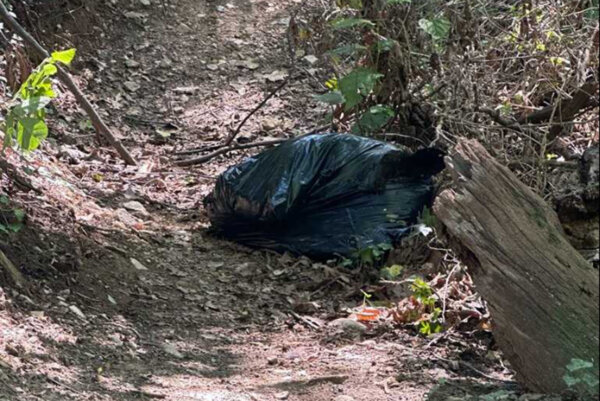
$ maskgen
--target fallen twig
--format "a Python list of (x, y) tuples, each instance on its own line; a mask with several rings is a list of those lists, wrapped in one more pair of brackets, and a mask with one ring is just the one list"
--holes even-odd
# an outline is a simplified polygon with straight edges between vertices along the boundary
[(26, 282), (22, 274), (14, 265), (8, 258), (4, 253), (4, 252), (0, 250), (0, 266), (7, 272), (9, 277), (16, 286), (20, 288), (24, 288)]
[(47, 377), (47, 381), (48, 381), (56, 385), (64, 388), (76, 394), (81, 394), (81, 392), (68, 385), (50, 377)]
[(236, 129), (227, 139), (224, 143), (225, 148), (230, 145), (246, 123), (255, 113), (259, 110), (278, 92), (285, 86), (287, 85), (291, 78), (289, 77), (279, 85), (273, 90), (252, 110), (240, 123)]
[(162, 394), (158, 394), (152, 393), (142, 390), (134, 390), (130, 392), (131, 394), (140, 397), (144, 397), (158, 399), (164, 399), (168, 396)]
[(201, 156), (197, 158), (190, 159), (177, 162), (176, 164), (181, 167), (202, 164), (220, 155), (228, 153), (235, 150), (246, 149), (256, 147), (266, 146), (270, 146), (283, 143), (290, 139), (279, 139), (281, 140), (276, 140), (257, 142), (246, 144), (231, 146), (224, 147), (206, 155)]
[(308, 133), (295, 138), (283, 139), (269, 140), (237, 145), (230, 145), (226, 147), (218, 148), (213, 152), (196, 158), (178, 161), (175, 164), (182, 167), (196, 165), (205, 163), (220, 155), (228, 153), (232, 151), (252, 148), (257, 147), (277, 145), (294, 139), (298, 139), (303, 137), (321, 132), (330, 127), (330, 123), (312, 130)]
[(306, 388), (328, 383), (340, 385), (349, 379), (349, 376), (345, 375), (332, 375), (330, 376), (326, 376), (311, 378), (312, 379), (289, 381), (284, 381), (271, 384), (264, 385), (259, 387), (270, 387), (284, 389)]
[[(79, 104), (87, 114), (98, 134), (107, 140), (111, 146), (113, 146), (124, 161), (130, 165), (137, 165), (135, 160), (124, 147), (120, 141), (115, 137), (97, 112), (94, 107), (72, 79), (66, 70), (60, 66), (56, 65), (58, 71), (57, 74), (62, 83), (72, 92)], [(32, 36), (11, 16), (3, 2), (0, 1), (0, 17), (22, 38), (43, 58), (48, 58), (50, 55), (48, 51), (42, 47), (38, 41)]]
[(296, 319), (301, 322), (305, 324), (310, 328), (316, 330), (320, 330), (321, 326), (312, 321), (311, 320), (301, 316), (298, 314), (292, 311), (288, 312)]

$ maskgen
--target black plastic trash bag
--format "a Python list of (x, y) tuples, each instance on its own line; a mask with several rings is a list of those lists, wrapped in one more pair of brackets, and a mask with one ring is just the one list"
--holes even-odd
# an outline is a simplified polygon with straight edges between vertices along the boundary
[(425, 149), (412, 155), (383, 142), (347, 134), (326, 134), (301, 137), (264, 152), (230, 168), (219, 177), (214, 190), (205, 202), (213, 228), (227, 238), (249, 246), (284, 251), (325, 259), (334, 255), (350, 256), (358, 250), (381, 244), (391, 244), (413, 224), (424, 207), (431, 204), (433, 192), (432, 177), (444, 168), (442, 152), (434, 149)]

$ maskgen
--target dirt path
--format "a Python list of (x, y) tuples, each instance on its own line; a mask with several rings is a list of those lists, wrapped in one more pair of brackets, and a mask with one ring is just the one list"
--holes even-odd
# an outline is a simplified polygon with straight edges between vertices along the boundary
[[(201, 229), (207, 224), (200, 205), (217, 174), (243, 156), (238, 154), (194, 169), (179, 169), (170, 165), (177, 151), (222, 141), (248, 112), (290, 71), (285, 34), (290, 10), (298, 1), (234, 0), (230, 2), (174, 0), (166, 13), (137, 3), (111, 11), (99, 48), (81, 49), (78, 78), (109, 112), (106, 117), (142, 163), (139, 169), (124, 168), (104, 160), (86, 160), (81, 154), (91, 154), (93, 147), (79, 141), (55, 151), (62, 160), (74, 158), (69, 168), (46, 157), (38, 162), (51, 172), (37, 182), (45, 191), (44, 206), (31, 211), (31, 227), (11, 239), (9, 257), (30, 274), (35, 285), (29, 294), (0, 290), (0, 400), (124, 400), (147, 399), (218, 401), (290, 400), (295, 401), (401, 401), (434, 400), (465, 399), (466, 379), (487, 377), (506, 378), (506, 373), (483, 341), (472, 340), (472, 347), (453, 335), (434, 344), (407, 331), (368, 329), (344, 318), (359, 302), (360, 278), (332, 266), (242, 248), (210, 238)], [(241, 134), (245, 140), (289, 135), (316, 126), (320, 110), (310, 100), (310, 89), (321, 72), (302, 59), (304, 75), (289, 85), (252, 119)], [(68, 138), (82, 118), (73, 113), (68, 124), (53, 127)], [(497, 382), (480, 390), (485, 393), (503, 387)], [(39, 206), (40, 199), (33, 196), (24, 200)], [(144, 210), (132, 208), (131, 201), (143, 203)], [(70, 103), (67, 97), (60, 110), (69, 111)], [(171, 137), (165, 139), (156, 131), (169, 131)]]

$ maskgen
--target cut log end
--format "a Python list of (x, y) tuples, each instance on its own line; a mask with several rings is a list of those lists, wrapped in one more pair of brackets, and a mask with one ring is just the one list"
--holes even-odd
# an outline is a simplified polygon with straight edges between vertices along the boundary
[(599, 285), (598, 272), (573, 247), (566, 239), (558, 218), (553, 209), (505, 167), (499, 163), (476, 141), (462, 140), (446, 162), (454, 182), (453, 188), (442, 192), (435, 202), (434, 211), (445, 226), (473, 274), (474, 280), (480, 294), (488, 301), (494, 322), (496, 339), (524, 385), (538, 392), (559, 393), (567, 387), (563, 379), (568, 364), (575, 358), (594, 362), (597, 368), (599, 356)]

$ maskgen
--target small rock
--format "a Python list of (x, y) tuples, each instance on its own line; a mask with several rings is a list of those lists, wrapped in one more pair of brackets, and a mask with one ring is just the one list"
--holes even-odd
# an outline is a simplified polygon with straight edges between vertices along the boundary
[(217, 6), (216, 9), (218, 12), (223, 13), (227, 10), (226, 9), (224, 6)]
[(142, 271), (146, 271), (149, 269), (136, 259), (134, 258), (130, 258), (130, 260), (133, 265), (137, 270)]
[(128, 59), (126, 59), (125, 62), (126, 67), (131, 68), (138, 68), (140, 65), (140, 63), (134, 60)]
[(285, 71), (281, 70), (277, 70), (268, 75), (265, 75), (265, 79), (270, 82), (279, 82), (284, 80), (288, 77), (288, 73)]
[(158, 64), (158, 65), (160, 68), (167, 69), (171, 67), (173, 63), (174, 62), (167, 57), (164, 57)]
[(241, 133), (236, 137), (236, 141), (241, 144), (248, 143), (252, 142), (252, 141), (256, 140), (257, 136), (255, 134), (251, 133), (243, 132), (245, 133)]
[(222, 267), (226, 264), (222, 261), (210, 261), (207, 266), (211, 269), (217, 269)]
[(178, 87), (174, 89), (173, 88), (173, 92), (177, 94), (188, 95), (193, 95), (197, 93), (200, 89), (200, 87), (196, 86), (188, 86), (184, 87)]
[(131, 92), (135, 92), (141, 88), (141, 85), (133, 81), (127, 81), (123, 84), (126, 89)]
[(318, 62), (319, 59), (316, 56), (312, 55), (308, 55), (303, 58), (307, 62), (312, 65)]
[(78, 307), (74, 305), (70, 305), (69, 308), (69, 310), (79, 318), (82, 320), (86, 320), (86, 316), (85, 315)]
[(128, 11), (130, 12), (126, 12), (123, 14), (126, 18), (131, 19), (136, 19), (141, 20), (145, 19), (148, 15), (145, 13), (136, 12), (132, 11)]
[(123, 204), (123, 207), (128, 210), (132, 211), (137, 212), (145, 216), (148, 216), (149, 214), (145, 208), (140, 202), (136, 201), (131, 201)]
[(278, 400), (287, 400), (289, 398), (290, 394), (289, 392), (283, 392), (275, 395), (275, 398)]
[(341, 395), (337, 397), (336, 397), (334, 401), (354, 401), (356, 400), (352, 397), (345, 395)]
[(44, 315), (44, 311), (34, 311), (30, 312), (32, 317), (37, 318), (43, 318), (45, 314)]
[(259, 68), (260, 66), (258, 63), (253, 60), (245, 60), (238, 63), (238, 65), (239, 65), (250, 70), (255, 70)]
[(168, 354), (178, 359), (183, 359), (184, 355), (176, 349), (176, 348), (173, 344), (167, 343), (162, 346), (163, 351)]
[(140, 3), (144, 6), (149, 7), (151, 4), (151, 0), (140, 0)]
[(263, 130), (268, 131), (269, 131), (273, 130), (277, 128), (281, 125), (281, 121), (277, 119), (273, 118), (265, 118), (262, 122), (262, 126)]
[(110, 295), (107, 295), (107, 298), (110, 303), (114, 305), (117, 305), (117, 303), (115, 299)]
[(346, 318), (341, 318), (343, 319), (339, 319), (332, 321), (328, 326), (341, 331), (342, 331), (345, 336), (352, 337), (359, 337), (363, 335), (367, 330), (366, 326), (354, 320)]
[(206, 68), (211, 71), (215, 71), (218, 70), (219, 66), (216, 64), (207, 64)]
[(60, 152), (59, 153), (58, 157), (67, 161), (68, 163), (73, 164), (79, 164), (80, 160), (83, 159), (87, 156), (85, 153), (73, 148), (68, 147), (64, 146), (66, 147), (62, 147)]

